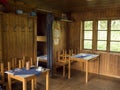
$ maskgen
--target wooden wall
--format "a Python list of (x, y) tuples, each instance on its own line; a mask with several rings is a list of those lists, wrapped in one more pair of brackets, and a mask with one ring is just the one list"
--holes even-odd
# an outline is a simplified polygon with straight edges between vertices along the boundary
[(6, 61), (13, 57), (20, 58), (24, 57), (22, 56), (35, 57), (35, 49), (36, 33), (35, 29), (36, 31), (36, 17), (30, 17), (26, 15), (20, 15), (12, 14), (8, 13), (10, 14), (3, 14), (2, 21), (2, 41), (3, 49), (2, 47), (3, 53), (3, 58), (4, 62), (8, 62)]
[(66, 36), (67, 32), (66, 34), (67, 30), (67, 23), (65, 22), (58, 21), (58, 22), (60, 25), (60, 29), (58, 30), (60, 30), (59, 34), (60, 32), (59, 43), (60, 44), (55, 45), (54, 41), (55, 37), (54, 39), (55, 33), (54, 34), (55, 30), (54, 28), (53, 30), (53, 55), (54, 63), (53, 61), (54, 65), (57, 60), (57, 53), (59, 50), (66, 49), (66, 43), (67, 45), (66, 40)]
[[(74, 22), (70, 23), (69, 24), (69, 37), (66, 38), (68, 39), (67, 46), (70, 47), (74, 47), (81, 48), (79, 49), (83, 51), (81, 52), (89, 52), (91, 51), (86, 51), (82, 50), (82, 38), (81, 39), (82, 35), (81, 22), (83, 20), (88, 20), (105, 19), (113, 19), (117, 18), (117, 20), (120, 16), (120, 8), (115, 8), (110, 9), (106, 9), (89, 11), (72, 13), (72, 18), (74, 18)], [(100, 61), (100, 63), (98, 61), (100, 60), (97, 60), (89, 63), (89, 65), (92, 67), (89, 67), (89, 71), (93, 73), (98, 73), (98, 68), (100, 69), (99, 72), (101, 75), (105, 75), (109, 76), (116, 77), (120, 78), (120, 53), (115, 53), (105, 52), (101, 52), (95, 51), (93, 52), (99, 53), (101, 54)], [(85, 69), (85, 65), (83, 63), (77, 62), (72, 65), (72, 68), (79, 70), (80, 70), (84, 71)], [(99, 68), (99, 63), (100, 65), (100, 66)]]
[(1, 25), (1, 21), (2, 15), (0, 15), (0, 62), (2, 58), (2, 32)]
[(80, 34), (80, 22), (78, 21), (73, 22), (75, 21), (68, 23), (67, 22), (68, 26), (66, 30), (67, 32), (66, 37), (67, 35), (66, 43), (67, 41), (67, 49), (71, 48), (74, 49), (78, 48), (79, 50), (80, 46), (79, 48), (80, 44), (79, 41), (80, 43), (80, 36), (79, 38)]

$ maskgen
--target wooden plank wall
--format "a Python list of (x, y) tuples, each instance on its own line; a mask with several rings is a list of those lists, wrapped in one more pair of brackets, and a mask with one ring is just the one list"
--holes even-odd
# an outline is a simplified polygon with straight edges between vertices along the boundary
[[(112, 8), (114, 9), (109, 9), (95, 10), (87, 11), (72, 13), (72, 18), (74, 18), (74, 22), (70, 23), (69, 24), (69, 37), (67, 38), (68, 40), (68, 44), (67, 42), (68, 47), (74, 48), (75, 47), (79, 48), (79, 46), (81, 51), (82, 49), (82, 33), (81, 24), (81, 20), (87, 20), (104, 19), (113, 19), (117, 18), (117, 20), (120, 16), (120, 8), (114, 8), (116, 9)], [(99, 68), (99, 72), (101, 75), (105, 75), (115, 77), (120, 78), (120, 53), (116, 53), (104, 52), (100, 52), (96, 51), (94, 52), (99, 53), (101, 54), (100, 61), (100, 67), (99, 67), (99, 63), (98, 60), (90, 62), (89, 65), (92, 67), (89, 67), (89, 71), (93, 73), (98, 73), (98, 66)], [(77, 62), (72, 65), (72, 68), (79, 70), (80, 70), (84, 71), (85, 69), (85, 65), (83, 63)], [(88, 51), (84, 51), (83, 49), (83, 52), (90, 52)]]
[(3, 44), (3, 56), (4, 62), (8, 62), (6, 61), (13, 57), (20, 58), (22, 58), (24, 56), (30, 57), (34, 57), (34, 45), (35, 47), (34, 42), (35, 41), (34, 34), (35, 32), (34, 27), (35, 27), (34, 23), (34, 19), (37, 19), (34, 17), (28, 17), (27, 15), (23, 15), (9, 14), (4, 14), (2, 20), (2, 26), (3, 24), (2, 30), (3, 38), (2, 36)]
[[(61, 22), (59, 21), (60, 24), (60, 38), (59, 38), (59, 44), (57, 45), (54, 44), (54, 40), (53, 40), (53, 59), (55, 60), (53, 62), (55, 66), (55, 62), (57, 61), (57, 53), (59, 50), (66, 49), (66, 34), (67, 34), (66, 32), (67, 32), (67, 23), (66, 22)], [(53, 34), (56, 34), (54, 33), (54, 29), (53, 29)], [(55, 36), (53, 35), (53, 36)], [(53, 39), (54, 39), (54, 38)]]
[(2, 59), (2, 32), (1, 25), (1, 21), (2, 15), (0, 15), (0, 62)]
[(79, 45), (80, 47), (80, 42), (79, 44), (80, 40), (80, 36), (79, 38), (80, 34), (80, 22), (76, 21), (75, 23), (74, 21), (72, 22), (67, 23), (68, 26), (66, 30), (67, 32), (66, 36), (67, 36), (66, 42), (68, 43), (66, 45), (67, 49), (73, 48), (71, 49), (76, 49), (76, 48), (80, 49)]

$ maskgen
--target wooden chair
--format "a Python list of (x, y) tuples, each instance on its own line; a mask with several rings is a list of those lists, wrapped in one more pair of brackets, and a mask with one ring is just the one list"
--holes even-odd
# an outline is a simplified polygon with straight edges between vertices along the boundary
[(31, 67), (33, 65), (33, 61), (32, 57), (27, 57), (23, 56), (22, 61), (22, 67), (26, 67), (26, 62), (29, 62)]
[[(29, 65), (30, 67), (33, 66), (33, 61), (32, 57), (28, 57), (24, 56), (23, 57), (21, 61), (22, 65), (21, 63), (23, 69), (25, 67), (26, 69), (26, 63), (29, 62)], [(34, 84), (36, 88), (37, 86), (37, 81), (38, 80), (34, 79)]]
[(71, 57), (74, 53), (73, 54), (73, 49), (69, 49), (68, 52), (68, 53)]
[[(24, 58), (13, 58), (9, 61), (8, 62), (8, 70), (14, 69), (17, 68), (22, 68), (26, 67), (26, 62), (29, 61), (30, 62), (30, 66), (32, 66), (33, 65), (32, 58), (27, 58), (26, 60), (26, 57), (22, 57)], [(35, 83), (35, 88), (37, 86), (36, 82), (36, 78), (34, 81)], [(13, 81), (11, 82), (14, 83), (17, 81), (15, 80)]]
[(68, 63), (67, 58), (66, 54), (67, 56), (66, 50), (62, 50), (62, 54), (61, 51), (58, 51), (57, 56), (58, 58), (56, 63), (55, 64), (55, 71), (58, 67), (62, 66), (63, 68), (63, 77), (65, 77), (65, 67)]
[(0, 72), (1, 78), (0, 83), (3, 83), (4, 81), (4, 64), (2, 63), (0, 63)]
[(0, 65), (0, 78), (1, 76), (0, 80), (0, 84), (4, 87), (7, 89), (5, 90), (8, 90), (8, 85), (6, 81), (5, 80), (4, 66), (4, 63), (1, 62)]
[(8, 61), (8, 70), (9, 70), (17, 68), (22, 68), (22, 61), (21, 63), (22, 60), (21, 59), (13, 58), (12, 59)]

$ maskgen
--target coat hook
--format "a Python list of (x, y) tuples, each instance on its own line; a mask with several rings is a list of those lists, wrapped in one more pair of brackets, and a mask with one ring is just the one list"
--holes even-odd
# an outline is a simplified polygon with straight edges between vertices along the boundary
[(21, 31), (25, 31), (25, 25), (22, 25), (21, 29), (23, 30)]

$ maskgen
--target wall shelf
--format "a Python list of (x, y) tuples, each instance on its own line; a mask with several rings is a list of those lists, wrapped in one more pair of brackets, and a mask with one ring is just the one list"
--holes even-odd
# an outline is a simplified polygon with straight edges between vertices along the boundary
[(67, 22), (72, 22), (72, 20), (64, 19), (60, 19), (60, 21)]

